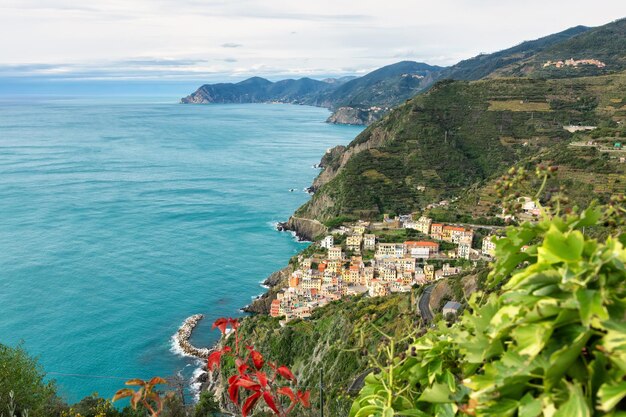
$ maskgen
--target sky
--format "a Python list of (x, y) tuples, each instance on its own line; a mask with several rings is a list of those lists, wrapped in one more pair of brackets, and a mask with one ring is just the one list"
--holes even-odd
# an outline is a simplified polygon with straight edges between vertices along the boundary
[(0, 79), (75, 80), (108, 80), (237, 81), (256, 74), (270, 79), (358, 75), (397, 61), (412, 60), (445, 66), (484, 52), (492, 52), (578, 25), (597, 26), (626, 16), (626, 0), (332, 0), (0, 0)]

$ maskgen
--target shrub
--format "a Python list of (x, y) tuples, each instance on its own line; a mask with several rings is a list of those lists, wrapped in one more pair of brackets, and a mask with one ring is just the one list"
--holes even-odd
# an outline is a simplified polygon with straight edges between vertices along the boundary
[(397, 354), (398, 339), (388, 338), (384, 347), (389, 363), (377, 363), (382, 373), (369, 376), (351, 411), (352, 417), (375, 416), (517, 416), (521, 417), (616, 416), (626, 409), (626, 326), (623, 321), (626, 314), (626, 235), (607, 238), (601, 242), (584, 235), (583, 230), (599, 223), (623, 225), (622, 215), (625, 211), (620, 204), (603, 211), (592, 207), (578, 214), (546, 216), (536, 224), (527, 223), (507, 230), (507, 236), (497, 242), (496, 260), (487, 283), (490, 293), (474, 294), (464, 315), (449, 327), (441, 320), (437, 327), (417, 338), (406, 351)]

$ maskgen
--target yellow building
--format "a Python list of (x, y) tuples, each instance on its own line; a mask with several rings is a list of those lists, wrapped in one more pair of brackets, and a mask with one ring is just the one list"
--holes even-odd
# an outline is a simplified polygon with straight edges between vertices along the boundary
[(342, 248), (340, 246), (336, 246), (329, 249), (328, 250), (328, 259), (331, 260), (339, 260), (343, 258)]
[(431, 225), (433, 220), (429, 218), (424, 216), (421, 216), (416, 223), (415, 229), (424, 234), (428, 235), (430, 232)]
[(427, 281), (431, 281), (434, 280), (435, 267), (432, 265), (425, 264), (423, 269), (424, 273), (424, 275)]
[(346, 242), (347, 249), (352, 251), (359, 252), (361, 248), (361, 244), (363, 239), (363, 235), (352, 235), (347, 237)]

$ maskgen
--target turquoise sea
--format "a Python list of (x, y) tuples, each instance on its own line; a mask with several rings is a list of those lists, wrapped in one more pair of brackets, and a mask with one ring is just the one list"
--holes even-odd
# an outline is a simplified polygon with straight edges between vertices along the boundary
[(289, 257), (305, 247), (289, 234), (275, 231), (274, 223), (285, 219), (309, 197), (304, 191), (318, 171), (312, 167), (330, 146), (348, 143), (362, 129), (323, 123), (329, 112), (320, 108), (286, 105), (178, 105), (175, 97), (0, 98), (0, 343), (23, 346), (40, 361), (67, 399), (73, 402), (93, 392), (109, 397), (130, 377), (168, 376), (180, 371), (189, 379), (197, 364), (172, 352), (171, 337), (185, 318), (198, 312), (207, 315), (192, 340), (197, 346), (210, 345), (218, 335), (209, 328), (215, 317), (239, 315), (239, 309), (264, 290), (258, 285), (267, 275), (285, 265)]

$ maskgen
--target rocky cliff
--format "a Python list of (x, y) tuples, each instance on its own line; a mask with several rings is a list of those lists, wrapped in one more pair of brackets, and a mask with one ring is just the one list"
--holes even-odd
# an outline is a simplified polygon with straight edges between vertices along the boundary
[(278, 225), (278, 229), (284, 231), (293, 231), (299, 239), (303, 240), (314, 241), (316, 237), (327, 233), (328, 229), (324, 224), (316, 220), (294, 216), (291, 216), (287, 222), (281, 223)]
[(265, 285), (269, 287), (268, 291), (254, 300), (251, 304), (245, 307), (242, 311), (255, 314), (269, 314), (270, 312), (271, 303), (276, 297), (276, 295), (280, 290), (288, 285), (289, 276), (292, 270), (291, 266), (288, 266), (271, 274), (263, 283)]
[(384, 115), (385, 111), (379, 108), (374, 110), (370, 109), (362, 109), (351, 107), (339, 107), (326, 121), (326, 123), (356, 125), (368, 125), (380, 119)]

